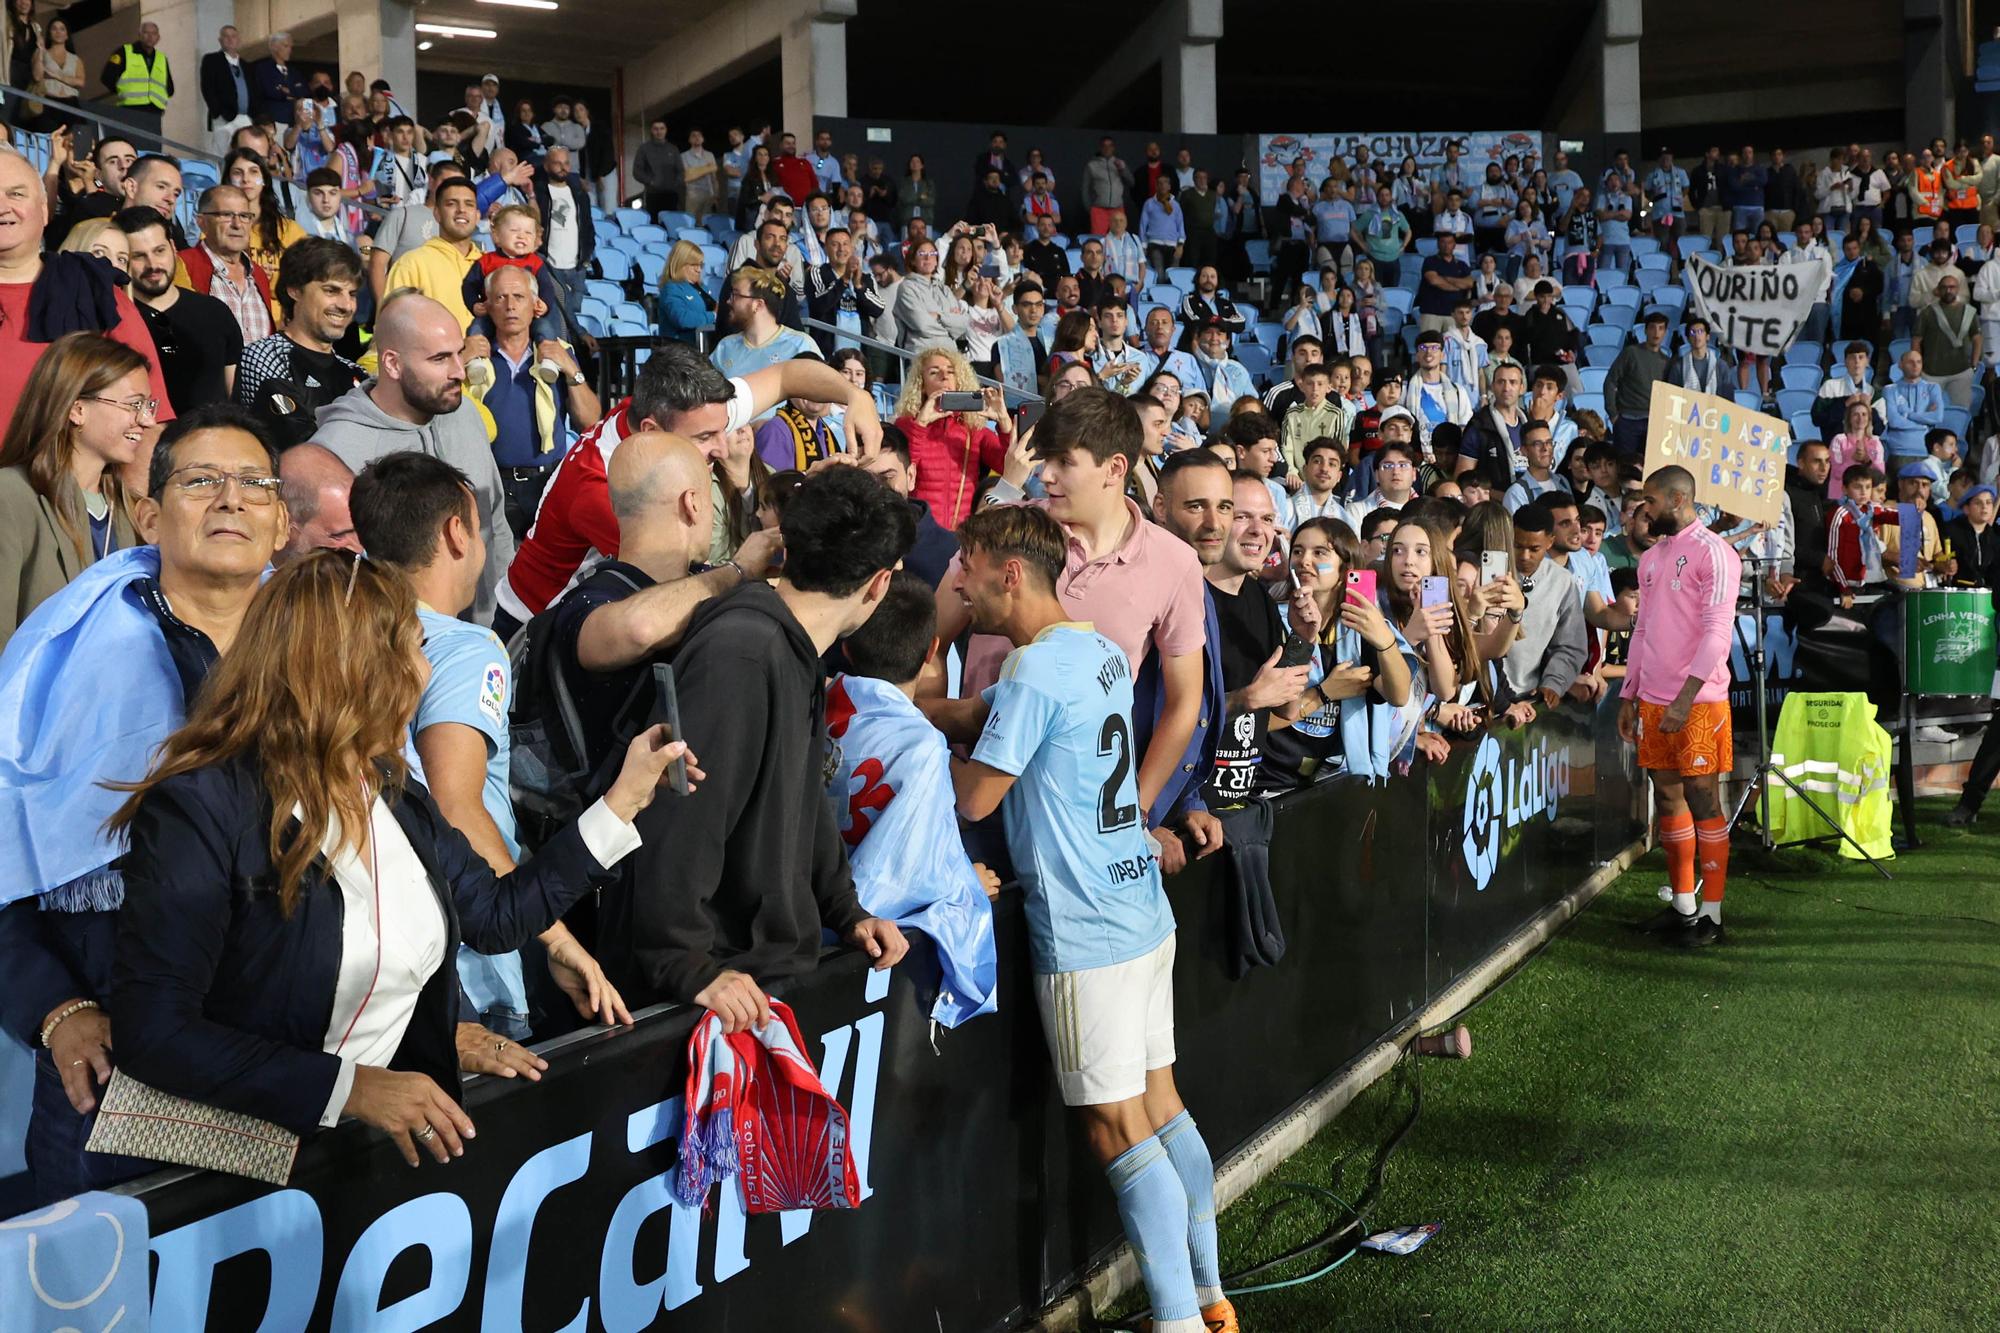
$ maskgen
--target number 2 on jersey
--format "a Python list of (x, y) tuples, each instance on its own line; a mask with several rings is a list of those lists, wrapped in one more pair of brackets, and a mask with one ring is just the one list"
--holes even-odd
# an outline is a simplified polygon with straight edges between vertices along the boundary
[(1099, 833), (1111, 833), (1128, 827), (1136, 822), (1138, 813), (1136, 804), (1119, 804), (1121, 787), (1131, 771), (1132, 761), (1128, 722), (1122, 714), (1114, 713), (1106, 717), (1100, 731), (1098, 752), (1101, 757), (1115, 757), (1113, 768), (1100, 792), (1099, 809)]

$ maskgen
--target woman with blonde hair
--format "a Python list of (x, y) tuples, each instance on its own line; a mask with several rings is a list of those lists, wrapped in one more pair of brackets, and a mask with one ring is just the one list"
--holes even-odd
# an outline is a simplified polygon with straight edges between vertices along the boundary
[(715, 328), (716, 303), (702, 286), (704, 257), (699, 245), (683, 240), (674, 243), (664, 267), (657, 303), (658, 324), (662, 337), (695, 344), (698, 332)]
[(151, 396), (149, 364), (135, 350), (100, 334), (79, 331), (55, 340), (38, 358), (0, 443), (0, 647), (39, 604), (111, 551), (138, 545), (121, 471), (145, 452), (157, 404)]
[(127, 272), (129, 263), (129, 246), (123, 231), (116, 226), (110, 218), (91, 218), (80, 222), (69, 231), (59, 248), (63, 252), (91, 254), (105, 260), (121, 273)]
[[(920, 351), (907, 367), (895, 423), (907, 436), (918, 476), (912, 497), (927, 503), (939, 524), (953, 530), (971, 512), (981, 479), (989, 472), (999, 472), (1012, 434), (1012, 420), (998, 388), (981, 386), (968, 360), (954, 347), (937, 343)], [(981, 393), (983, 406), (977, 411), (945, 412), (938, 402), (944, 393)]]
[(238, 637), (108, 827), (129, 837), (111, 997), (122, 1072), (158, 1091), (273, 1122), (302, 1136), (352, 1116), (384, 1132), (412, 1167), (424, 1151), (441, 1163), (463, 1154), (474, 1128), (460, 1104), (455, 957), (461, 940), (483, 953), (513, 950), (550, 925), (640, 842), (631, 820), (652, 801), (667, 763), (694, 757), (656, 725), (632, 741), (618, 776), (601, 799), (507, 875), (497, 876), (407, 771), (404, 746), (429, 674), (412, 587), (393, 567), (326, 550), (282, 567), (251, 602)]

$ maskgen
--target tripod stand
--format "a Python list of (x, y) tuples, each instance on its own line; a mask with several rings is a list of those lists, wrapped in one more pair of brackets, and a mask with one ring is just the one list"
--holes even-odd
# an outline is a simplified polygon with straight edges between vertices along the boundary
[(1816, 799), (1774, 763), (1770, 750), (1766, 614), (1768, 610), (1764, 568), (1778, 563), (1773, 558), (1745, 555), (1742, 561), (1751, 574), (1753, 590), (1754, 630), (1745, 648), (1755, 710), (1758, 763), (1729, 820), (1732, 836), (1748, 811), (1753, 794), (1759, 798), (1758, 826), (1760, 843), (1767, 852), (1777, 846), (1770, 829), (1770, 781), (1774, 778), (1783, 784), (1885, 879), (1894, 879), (1887, 868), (1825, 811)]

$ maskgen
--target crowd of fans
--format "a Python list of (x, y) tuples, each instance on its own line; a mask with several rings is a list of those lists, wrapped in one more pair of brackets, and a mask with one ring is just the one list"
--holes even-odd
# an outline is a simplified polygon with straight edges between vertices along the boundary
[[(1587, 182), (1562, 156), (1472, 163), (1334, 159), (1311, 181), (1302, 160), (1272, 200), (1246, 170), (1104, 141), (1088, 162), (1019, 164), (995, 134), (967, 174), (731, 127), (713, 149), (656, 119), (623, 177), (588, 107), (558, 99), (547, 118), (488, 79), (419, 126), (390, 88), (291, 70), (288, 41), (247, 66), (226, 28), (199, 82), (220, 170), (153, 153), (106, 133), (85, 153), (57, 126), (45, 171), (0, 151), (0, 784), (17, 846), (1, 913), (5, 1026), (38, 1052), (30, 1147), (37, 1192), (46, 1198), (133, 1171), (81, 1150), (115, 1063), (165, 1090), (301, 1131), (357, 1116), (442, 1159), (463, 1150), (455, 1070), (536, 1079), (542, 1063), (521, 1042), (661, 998), (715, 1009), (733, 1029), (765, 1018), (767, 984), (813, 967), (826, 931), (887, 967), (902, 957), (894, 875), (851, 870), (889, 802), (948, 795), (905, 786), (935, 746), (958, 745), (936, 892), (983, 913), (983, 894), (1018, 873), (1030, 892), (1038, 975), (1064, 977), (1142, 964), (1159, 969), (1159, 875), (1220, 853), (1243, 906), (1229, 948), (1243, 969), (1269, 962), (1269, 798), (1321, 781), (1393, 782), (1490, 729), (1594, 702), (1621, 676), (1639, 607), (1635, 565), (1657, 539), (1639, 458), (1653, 385), (1663, 381), (1762, 401), (1797, 390), (1793, 369), (1732, 356), (1669, 294), (1682, 258), (1725, 245), (1736, 263), (1778, 263), (1841, 251), (1802, 337), (1815, 360), (1803, 431), (1777, 523), (1698, 512), (1745, 555), (1745, 589), (1830, 616), (1887, 587), (2000, 587), (1984, 385), (2000, 352), (2000, 265), (1990, 262), (2000, 155), (1835, 149), (1824, 169), (1747, 148), (1633, 168), (1623, 152)], [(1132, 1229), (1160, 1226), (1154, 1153), (1197, 1216), (1203, 1163), (1153, 1028), (1103, 1059), (1125, 1071), (1064, 1083), (1084, 1111)], [(623, 401), (600, 401), (600, 283), (650, 305), (656, 331)], [(102, 701), (98, 674), (68, 666), (118, 660), (133, 677), (120, 742), (104, 748), (71, 733)], [(1081, 951), (1094, 875), (1119, 866), (1139, 897)], [(901, 753), (858, 758), (855, 727), (895, 719)], [(672, 664), (682, 737), (658, 722), (656, 665)], [(1206, 1309), (1221, 1299), (1198, 1243), (1192, 1284)], [(652, 798), (669, 763), (701, 780)], [(56, 68), (60, 23), (27, 43)]]

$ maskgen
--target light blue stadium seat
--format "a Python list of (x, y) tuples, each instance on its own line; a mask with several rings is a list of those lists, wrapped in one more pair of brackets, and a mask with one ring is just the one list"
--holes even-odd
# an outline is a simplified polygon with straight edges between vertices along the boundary
[(1824, 377), (1817, 364), (1793, 363), (1789, 362), (1780, 367), (1780, 382), (1785, 389), (1806, 391), (1817, 393)]
[(580, 312), (576, 320), (582, 329), (594, 337), (602, 337), (607, 336), (605, 324), (602, 317), (594, 314)]
[(1405, 315), (1409, 314), (1413, 308), (1415, 300), (1415, 292), (1407, 287), (1384, 288), (1380, 299), (1384, 305)]
[(1968, 408), (1952, 406), (1947, 406), (1943, 414), (1942, 424), (1960, 437), (1960, 449), (1962, 458), (1967, 450), (1965, 439), (1970, 423), (1971, 414)]
[(1604, 389), (1605, 381), (1608, 374), (1608, 367), (1586, 365), (1577, 372), (1582, 392), (1601, 395)]
[(1633, 287), (1643, 296), (1649, 296), (1669, 281), (1666, 271), (1660, 268), (1636, 268), (1632, 279)]
[(1816, 368), (1823, 364), (1826, 354), (1824, 345), (1814, 342), (1795, 342), (1786, 349), (1784, 360), (1785, 366), (1809, 365)]
[(593, 294), (585, 296), (580, 303), (578, 312), (579, 318), (590, 317), (601, 322), (610, 318), (613, 305), (623, 303), (622, 294), (614, 300), (608, 300)]
[(1271, 264), (1270, 242), (1264, 238), (1246, 240), (1245, 249), (1253, 270), (1260, 273), (1268, 272)]
[(1683, 235), (1676, 240), (1676, 248), (1683, 260), (1695, 255), (1712, 252), (1713, 247), (1709, 238), (1704, 235)]
[(692, 214), (683, 211), (671, 210), (664, 210), (656, 215), (657, 224), (670, 234), (682, 227), (693, 227), (697, 225)]
[(670, 233), (666, 228), (656, 225), (642, 224), (628, 229), (627, 235), (642, 246), (662, 244), (670, 241)]
[(1586, 366), (1609, 368), (1616, 360), (1623, 348), (1613, 346), (1591, 345), (1584, 348), (1584, 361)]
[(1627, 335), (1623, 328), (1615, 324), (1595, 324), (1587, 326), (1584, 331), (1588, 345), (1601, 346), (1622, 347)]
[(1797, 442), (1803, 439), (1819, 439), (1819, 430), (1812, 421), (1809, 411), (1792, 414), (1787, 420), (1792, 430), (1794, 444), (1790, 461), (1796, 462)]
[(1415, 239), (1413, 246), (1414, 251), (1418, 256), (1426, 258), (1437, 255), (1438, 243), (1435, 237), (1424, 237)]
[(1656, 237), (1634, 235), (1629, 239), (1628, 248), (1635, 261), (1650, 257), (1661, 257), (1661, 244)]
[(610, 316), (614, 322), (635, 322), (643, 324), (650, 324), (650, 316), (645, 304), (631, 301), (622, 301), (611, 309)]
[(635, 263), (648, 289), (659, 287), (663, 275), (668, 253), (665, 248), (655, 248), (642, 251), (636, 258)]
[(631, 227), (652, 224), (652, 218), (642, 209), (621, 206), (615, 213), (621, 229), (629, 231)]
[(1284, 337), (1284, 329), (1282, 323), (1267, 321), (1252, 324), (1256, 343), (1268, 351), (1275, 353)]
[(1907, 337), (1892, 340), (1889, 346), (1889, 353), (1892, 364), (1899, 363), (1902, 357), (1912, 346), (1912, 340)]
[(655, 336), (655, 330), (649, 320), (612, 319), (607, 327), (609, 336), (618, 337), (632, 337), (649, 338)]
[(619, 283), (607, 279), (594, 278), (586, 280), (585, 288), (587, 297), (593, 297), (608, 304), (614, 304), (625, 299), (623, 289)]
[(705, 228), (691, 226), (679, 228), (675, 232), (675, 239), (698, 245), (714, 244), (714, 236)]
[(1651, 308), (1658, 308), (1667, 312), (1672, 319), (1678, 319), (1685, 308), (1687, 299), (1687, 292), (1685, 288), (1673, 285), (1667, 285), (1654, 290), (1651, 294)]
[(699, 225), (713, 233), (720, 231), (734, 232), (736, 228), (733, 216), (726, 214), (710, 214), (701, 219)]
[(1606, 416), (1606, 405), (1602, 392), (1579, 392), (1572, 397), (1571, 404), (1572, 413), (1585, 410), (1594, 412), (1601, 418)]
[(1965, 223), (1958, 226), (1955, 230), (1955, 241), (1960, 248), (1976, 245), (1979, 223)]
[(1184, 291), (1190, 291), (1194, 288), (1196, 269), (1186, 266), (1174, 266), (1166, 270), (1166, 283), (1180, 288)]
[(1762, 411), (1762, 394), (1756, 389), (1738, 389), (1733, 394), (1734, 401), (1739, 405), (1753, 410)]
[(1236, 350), (1237, 358), (1258, 384), (1267, 383), (1273, 359), (1273, 351), (1257, 343), (1239, 342)]
[(605, 279), (615, 282), (621, 282), (630, 277), (633, 268), (631, 256), (622, 250), (600, 244), (595, 255), (596, 262)]
[(728, 268), (729, 251), (718, 245), (702, 246), (704, 273), (726, 273)]
[(1776, 394), (1779, 415), (1789, 418), (1798, 414), (1809, 415), (1817, 394), (1811, 391), (1789, 388), (1779, 390)]

